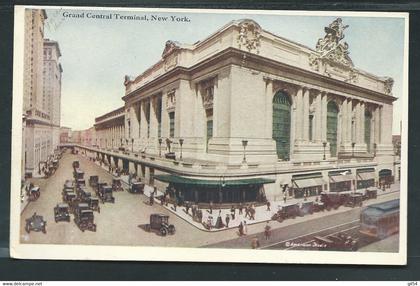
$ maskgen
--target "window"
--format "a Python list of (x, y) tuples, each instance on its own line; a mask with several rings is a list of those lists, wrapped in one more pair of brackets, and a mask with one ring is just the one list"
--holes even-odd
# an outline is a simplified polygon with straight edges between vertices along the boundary
[(162, 103), (162, 98), (160, 97), (158, 97), (157, 102), (157, 107), (156, 113), (158, 125), (158, 138), (162, 137), (161, 136), (161, 123), (162, 115), (161, 117)]
[(209, 140), (213, 137), (213, 109), (210, 109), (206, 110), (206, 151), (208, 151), (208, 144)]
[(150, 136), (150, 104), (152, 103), (148, 102), (145, 104), (147, 104), (146, 109), (146, 114), (147, 130), (147, 138), (151, 137)]
[(172, 138), (174, 137), (175, 131), (175, 112), (170, 112), (169, 115), (169, 137)]

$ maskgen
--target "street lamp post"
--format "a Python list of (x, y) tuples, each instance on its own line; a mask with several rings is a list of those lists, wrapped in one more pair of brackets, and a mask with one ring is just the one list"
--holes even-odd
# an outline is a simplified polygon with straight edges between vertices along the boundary
[(179, 140), (180, 148), (180, 160), (182, 160), (182, 148), (184, 140), (185, 139), (180, 138)]
[(131, 147), (131, 152), (133, 152), (133, 148), (134, 138), (131, 138), (131, 145), (132, 149)]
[(243, 152), (243, 159), (242, 163), (246, 163), (246, 149), (248, 142), (248, 140), (242, 140)]
[(354, 152), (355, 142), (352, 142), (351, 146), (352, 144), (352, 158), (354, 158)]
[(162, 139), (161, 136), (158, 140), (159, 144), (159, 157), (161, 157), (161, 149)]
[(326, 148), (327, 142), (323, 142), (322, 145), (323, 143), (323, 160), (326, 160)]

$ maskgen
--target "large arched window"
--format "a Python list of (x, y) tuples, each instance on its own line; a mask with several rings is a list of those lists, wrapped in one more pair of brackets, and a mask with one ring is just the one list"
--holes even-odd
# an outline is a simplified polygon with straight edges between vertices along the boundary
[(286, 92), (280, 91), (275, 94), (273, 101), (273, 138), (276, 142), (276, 148), (278, 159), (289, 160), (290, 154), (290, 143), (291, 109), (291, 102), (290, 98)]
[(365, 121), (364, 125), (365, 133), (365, 142), (367, 146), (367, 152), (370, 153), (371, 151), (371, 130), (372, 114), (369, 110), (365, 111)]
[(330, 153), (332, 157), (338, 156), (337, 155), (337, 137), (338, 115), (338, 107), (336, 103), (332, 101), (330, 101), (327, 106), (327, 141), (329, 142), (330, 146)]

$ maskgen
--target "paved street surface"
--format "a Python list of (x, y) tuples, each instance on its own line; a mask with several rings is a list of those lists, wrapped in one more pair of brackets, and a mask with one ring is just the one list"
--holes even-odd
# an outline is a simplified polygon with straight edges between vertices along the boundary
[[(285, 242), (281, 242), (322, 230), (327, 228), (327, 231), (350, 227), (358, 220), (360, 208), (353, 209), (344, 207), (334, 211), (316, 213), (312, 215), (293, 219), (288, 219), (281, 223), (271, 220), (272, 236), (266, 241), (263, 233), (265, 222), (247, 226), (247, 236), (238, 237), (238, 229), (230, 229), (220, 232), (209, 232), (203, 231), (156, 203), (152, 207), (147, 204), (148, 198), (143, 195), (131, 194), (127, 192), (114, 192), (115, 204), (110, 203), (100, 204), (101, 213), (94, 212), (98, 232), (81, 231), (73, 221), (55, 223), (53, 209), (56, 204), (62, 201), (61, 193), (63, 188), (64, 180), (72, 178), (72, 162), (77, 159), (85, 173), (86, 183), (90, 175), (98, 175), (101, 181), (111, 183), (112, 177), (107, 171), (82, 156), (65, 153), (60, 161), (60, 166), (54, 175), (47, 179), (34, 179), (35, 184), (39, 185), (41, 189), (41, 197), (27, 206), (21, 215), (21, 243), (27, 243), (105, 245), (140, 246), (209, 247), (251, 248), (251, 241), (254, 237), (258, 237), (262, 247), (273, 249), (285, 247)], [(153, 232), (147, 232), (139, 226), (149, 223), (149, 216), (153, 213), (161, 213), (170, 215), (170, 223), (176, 226), (176, 235), (163, 237)], [(24, 231), (25, 219), (31, 216), (34, 212), (43, 216), (47, 223), (47, 235), (40, 232), (32, 232), (28, 234)], [(399, 196), (399, 192), (393, 192), (382, 196), (370, 203), (390, 200)], [(93, 190), (87, 187), (94, 194)]]

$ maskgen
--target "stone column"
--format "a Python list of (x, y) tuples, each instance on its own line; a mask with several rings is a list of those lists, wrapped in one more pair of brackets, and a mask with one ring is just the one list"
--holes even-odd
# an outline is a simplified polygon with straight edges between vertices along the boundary
[(305, 143), (308, 143), (309, 141), (309, 97), (310, 91), (308, 88), (304, 87), (303, 90), (303, 108), (302, 113), (303, 117), (302, 128), (302, 138)]
[(351, 143), (352, 141), (352, 99), (348, 99), (347, 102), (347, 138), (347, 143)]
[(303, 93), (303, 89), (299, 88), (296, 95), (296, 111), (295, 130), (295, 137), (296, 141), (300, 143), (303, 139)]
[(316, 97), (316, 101), (315, 120), (315, 141), (318, 143), (322, 142), (322, 129), (323, 131), (322, 124), (322, 94), (323, 93), (319, 92)]
[(362, 102), (360, 104), (360, 118), (359, 139), (359, 143), (364, 144), (365, 144), (365, 108), (365, 104), (366, 103)]
[(327, 93), (322, 92), (322, 103), (321, 101), (322, 108), (322, 141), (325, 142), (326, 142), (327, 138), (327, 101)]
[(266, 99), (265, 112), (266, 118), (265, 120), (266, 124), (266, 128), (265, 133), (267, 138), (272, 138), (273, 118), (272, 119), (273, 113), (273, 85), (272, 80), (268, 79), (267, 78), (266, 83), (265, 97)]
[(341, 143), (344, 144), (348, 142), (348, 137), (347, 139), (348, 132), (347, 134), (348, 122), (348, 103), (347, 99), (344, 99), (342, 103), (341, 112), (341, 135)]
[(377, 144), (381, 143), (380, 142), (380, 113), (381, 107), (379, 106), (378, 105), (375, 109), (374, 114), (374, 142)]

